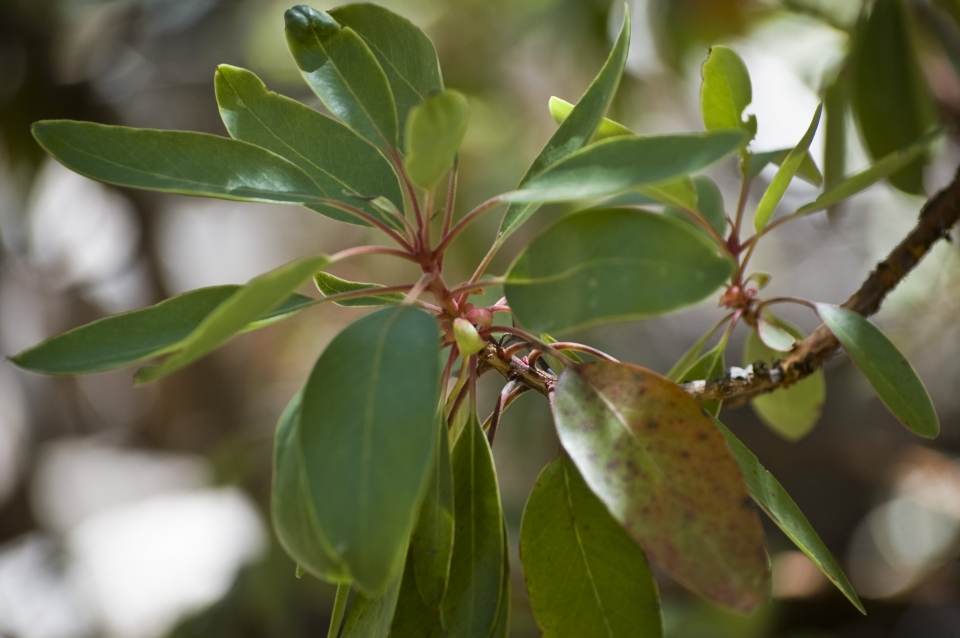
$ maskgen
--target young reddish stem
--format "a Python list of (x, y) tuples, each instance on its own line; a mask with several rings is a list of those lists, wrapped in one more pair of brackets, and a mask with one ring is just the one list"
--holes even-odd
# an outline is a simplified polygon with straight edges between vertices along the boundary
[(465, 229), (474, 221), (490, 210), (497, 206), (500, 202), (500, 196), (496, 196), (484, 202), (465, 215), (442, 237), (433, 254), (441, 256), (452, 241)]
[(324, 204), (351, 214), (362, 219), (367, 222), (376, 227), (392, 238), (397, 243), (410, 252), (415, 252), (413, 246), (404, 237), (377, 218), (353, 206), (334, 200), (323, 200)]
[(447, 191), (441, 237), (443, 237), (447, 235), (451, 227), (458, 182), (458, 165), (459, 161), (457, 156), (450, 172)]
[(571, 350), (586, 353), (601, 359), (619, 364), (619, 360), (600, 350), (586, 345), (573, 342), (555, 342), (550, 345), (557, 350)]
[[(392, 149), (391, 156), (394, 164), (397, 168), (406, 189), (414, 211), (418, 230), (422, 241), (423, 227), (424, 223), (415, 188), (406, 170), (402, 159), (396, 151)], [(423, 245), (421, 240), (420, 245)]]
[(544, 342), (533, 334), (522, 329), (510, 326), (502, 326), (494, 325), (485, 331), (491, 333), (503, 333), (516, 335), (522, 338), (531, 344), (536, 346), (537, 349), (544, 351), (564, 361), (568, 364), (575, 363), (568, 357), (551, 345)]
[(503, 279), (494, 279), (480, 282), (469, 282), (461, 285), (449, 291), (450, 296), (455, 296), (472, 291), (482, 290), (483, 288), (503, 283)]
[(450, 352), (441, 377), (442, 389), (442, 402), (445, 403), (449, 397), (446, 396), (448, 389), (448, 384), (452, 371), (453, 366), (459, 354), (458, 348), (454, 343), (450, 347)]
[(732, 232), (732, 236), (737, 238), (739, 244), (739, 239), (742, 222), (749, 194), (750, 181), (745, 173), (744, 173), (741, 185), (740, 195), (739, 195), (735, 222)]
[(396, 257), (416, 263), (419, 263), (416, 257), (409, 252), (381, 246), (361, 246), (343, 250), (330, 256), (331, 262), (338, 261), (356, 256), (365, 255), (387, 255)]

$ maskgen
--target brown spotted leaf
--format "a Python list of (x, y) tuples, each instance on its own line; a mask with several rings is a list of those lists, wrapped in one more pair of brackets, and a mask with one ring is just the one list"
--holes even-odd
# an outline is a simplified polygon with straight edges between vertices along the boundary
[(721, 432), (697, 402), (672, 381), (643, 368), (621, 363), (599, 362), (568, 367), (559, 378), (552, 404), (559, 439), (588, 485), (621, 524), (644, 548), (649, 556), (680, 583), (716, 603), (742, 611), (749, 611), (768, 596), (770, 586), (769, 565), (762, 528), (743, 478)]

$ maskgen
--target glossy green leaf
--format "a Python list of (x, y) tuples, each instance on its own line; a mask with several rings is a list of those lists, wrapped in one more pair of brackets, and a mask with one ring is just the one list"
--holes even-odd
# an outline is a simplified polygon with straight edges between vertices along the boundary
[(754, 226), (757, 233), (761, 233), (768, 223), (797, 172), (807, 152), (818, 127), (822, 110), (822, 105), (818, 105), (810, 125), (798, 144), (783, 161), (758, 204), (754, 217)]
[(406, 151), (405, 166), (412, 181), (419, 186), (429, 190), (434, 188), (446, 172), (450, 169), (466, 131), (468, 111), (468, 101), (461, 93), (451, 90), (447, 90), (428, 97), (420, 104), (411, 109), (406, 130)]
[(319, 527), (309, 494), (299, 442), (300, 412), (302, 404), (302, 391), (290, 401), (279, 420), (275, 436), (273, 476), (271, 492), (271, 515), (273, 526), (282, 547), (298, 563), (298, 573), (302, 570), (329, 582), (349, 582), (349, 576), (342, 562), (333, 550), (324, 534)]
[(505, 293), (516, 318), (535, 333), (555, 333), (597, 323), (631, 319), (661, 314), (699, 301), (715, 291), (731, 274), (733, 266), (710, 240), (684, 223), (645, 211), (630, 209), (592, 209), (569, 215), (544, 231), (517, 258), (506, 275)]
[(645, 550), (648, 556), (678, 581), (709, 600), (737, 610), (750, 611), (769, 595), (770, 577), (762, 526), (750, 503), (742, 475), (720, 432), (698, 402), (673, 382), (640, 367), (622, 363), (599, 362), (567, 367), (558, 379), (552, 408), (560, 441), (588, 485), (615, 518)]
[[(631, 21), (628, 8), (617, 40), (601, 70), (578, 102), (541, 151), (520, 182), (520, 188), (559, 160), (589, 144), (600, 127), (616, 93), (627, 58), (630, 41)], [(496, 242), (502, 243), (539, 208), (539, 203), (527, 203), (509, 205), (500, 224)]]
[(297, 260), (255, 278), (239, 289), (202, 320), (192, 332), (177, 345), (177, 350), (158, 365), (144, 367), (136, 372), (135, 383), (146, 383), (157, 380), (199, 359), (226, 342), (254, 321), (276, 306), (330, 262), (324, 254)]
[[(222, 64), (215, 75), (216, 95), (222, 119), (228, 131), (233, 138), (257, 145), (281, 156), (297, 166), (310, 176), (327, 198), (340, 201), (360, 209), (398, 229), (403, 228), (396, 215), (386, 214), (366, 201), (364, 197), (383, 196), (400, 208), (404, 204), (397, 177), (388, 161), (373, 147), (344, 125), (298, 102), (268, 90), (260, 79), (250, 71)], [(368, 225), (365, 221), (340, 209), (325, 205), (311, 205), (312, 209), (330, 217), (353, 224)]]
[[(627, 135), (634, 135), (628, 128), (619, 123), (608, 118), (604, 117), (590, 141), (596, 141), (612, 137)], [(549, 108), (552, 116), (558, 125), (563, 123), (571, 113), (575, 105), (560, 98), (552, 96), (549, 101)]]
[(341, 638), (387, 638), (391, 636), (391, 628), (394, 618), (401, 586), (403, 569), (401, 568), (393, 579), (381, 594), (373, 595), (358, 592), (345, 621)]
[(285, 16), (287, 44), (304, 78), (328, 109), (347, 125), (368, 141), (385, 150), (396, 149), (398, 145), (398, 124), (396, 103), (385, 72), (364, 40), (351, 28), (342, 26), (330, 15), (305, 5), (300, 5), (286, 11)]
[[(751, 180), (758, 176), (763, 169), (772, 163), (780, 167), (793, 149), (786, 148), (777, 150), (753, 153), (748, 156), (747, 173), (747, 178)], [(822, 185), (823, 177), (811, 154), (806, 150), (795, 175), (816, 186)]]
[(419, 515), (419, 519), (411, 537), (410, 549), (415, 577), (415, 583), (423, 600), (429, 608), (438, 611), (446, 589), (449, 576), (454, 536), (454, 495), (447, 421), (441, 416), (437, 421), (437, 452), (432, 465), (430, 480)]
[[(724, 355), (727, 344), (727, 339), (725, 335), (716, 346), (704, 354), (692, 364), (680, 378), (678, 384), (696, 380), (702, 380), (717, 379), (723, 376), (725, 372), (725, 360)], [(718, 400), (709, 400), (702, 402), (703, 408), (714, 417), (718, 416), (723, 403)]]
[[(935, 122), (935, 113), (931, 96), (917, 59), (917, 48), (912, 38), (909, 11), (904, 0), (875, 0), (867, 19), (862, 21), (855, 34), (852, 58), (852, 105), (867, 151), (875, 160), (916, 142)], [(922, 173), (924, 161), (919, 155), (915, 160), (888, 177), (890, 183), (899, 189), (911, 193), (919, 194), (923, 192)]]
[(697, 204), (695, 212), (699, 213), (722, 237), (725, 233), (727, 224), (722, 195), (718, 187), (710, 178), (703, 176), (696, 176), (692, 178), (697, 195)]
[(435, 429), (440, 384), (439, 331), (433, 317), (411, 306), (381, 309), (354, 322), (337, 335), (318, 360), (305, 388), (300, 437), (310, 492), (319, 525), (344, 562), (358, 588), (372, 595), (382, 592), (402, 566), (408, 542), (429, 477), (437, 437)]
[(351, 307), (368, 307), (394, 305), (401, 302), (405, 298), (403, 293), (376, 293), (376, 289), (384, 287), (379, 284), (356, 282), (348, 281), (324, 272), (319, 272), (314, 277), (314, 281), (319, 291), (325, 296), (329, 296), (338, 294), (370, 290), (372, 294), (333, 302), (337, 305)]
[(936, 128), (928, 132), (915, 143), (903, 149), (894, 152), (884, 157), (866, 169), (843, 179), (827, 189), (812, 202), (804, 205), (798, 209), (797, 214), (806, 214), (827, 208), (856, 194), (900, 170), (924, 154), (929, 144), (942, 134), (943, 128)]
[(867, 319), (857, 313), (842, 307), (826, 304), (816, 304), (817, 311), (821, 318), (863, 373), (887, 408), (907, 427), (920, 436), (932, 438), (939, 434), (940, 427), (939, 420), (929, 395), (913, 368), (887, 337)]
[[(712, 47), (701, 69), (702, 80), (700, 98), (702, 116), (706, 130), (735, 129), (747, 130), (747, 125), (743, 120), (743, 111), (752, 102), (752, 89), (749, 74), (745, 65), (737, 53), (731, 48), (719, 45)], [(750, 140), (744, 139), (744, 145)]]
[(697, 188), (691, 178), (687, 174), (667, 181), (639, 187), (638, 191), (658, 202), (675, 206), (692, 211), (697, 210), (698, 196)]
[(31, 130), (38, 143), (64, 166), (84, 176), (119, 186), (234, 200), (279, 203), (319, 203), (326, 195), (309, 176), (293, 164), (269, 151), (245, 142), (203, 133), (131, 128), (65, 120), (49, 120), (35, 123)]
[(726, 438), (728, 446), (736, 459), (753, 498), (774, 522), (795, 544), (854, 605), (861, 613), (865, 611), (852, 586), (838, 564), (796, 504), (779, 483), (760, 463), (750, 450), (727, 428), (718, 421), (714, 421)]
[(742, 132), (724, 130), (711, 133), (642, 137), (616, 137), (601, 141), (568, 155), (522, 185), (521, 189), (504, 195), (504, 200), (515, 202), (544, 202), (573, 200), (609, 195), (642, 185), (662, 182), (678, 176), (698, 171), (722, 159), (737, 149), (743, 139)]
[[(791, 386), (758, 396), (751, 403), (756, 415), (771, 429), (788, 440), (795, 441), (807, 435), (817, 423), (821, 415), (826, 393), (826, 386), (823, 372), (818, 370)], [(764, 343), (757, 332), (751, 331), (745, 342), (743, 361), (746, 366), (759, 361), (770, 363), (785, 356), (783, 352), (775, 350)], [(767, 312), (764, 316), (765, 321), (779, 328), (795, 339), (801, 339), (805, 336), (798, 328)]]
[(395, 100), (402, 148), (407, 117), (411, 109), (422, 101), (430, 94), (444, 89), (438, 57), (432, 42), (421, 29), (405, 18), (381, 6), (371, 3), (352, 3), (332, 9), (329, 13), (338, 23), (354, 30), (365, 42), (376, 58), (386, 76)]
[[(216, 308), (239, 290), (240, 286), (229, 285), (197, 289), (151, 306), (101, 319), (58, 335), (30, 348), (11, 358), (13, 363), (27, 370), (50, 375), (76, 375), (108, 371), (139, 363), (172, 351)], [(297, 294), (288, 298), (247, 327), (247, 329), (269, 325), (314, 304), (316, 300)]]
[(390, 631), (390, 638), (445, 638), (439, 610), (435, 608), (431, 609), (425, 602), (419, 590), (414, 570), (414, 561), (412, 552), (408, 554)]
[(498, 484), (491, 451), (476, 414), (471, 412), (466, 428), (455, 444), (452, 459), (454, 483), (455, 526), (453, 554), (447, 591), (441, 607), (442, 620), (449, 638), (469, 638), (488, 635), (495, 626), (498, 619), (503, 593), (503, 575), (506, 547), (503, 531), (503, 517)]
[(693, 344), (688, 349), (664, 376), (668, 379), (678, 383), (687, 371), (699, 360), (701, 353), (707, 342), (717, 329), (713, 328), (702, 336)]
[(540, 475), (525, 507), (521, 526), (520, 549), (531, 606), (544, 638), (661, 638), (663, 633), (658, 589), (643, 551), (611, 515), (603, 504), (589, 489), (573, 463), (562, 452)]
[[(508, 638), (509, 633), (512, 602), (510, 556), (508, 551), (504, 551), (503, 558), (503, 566), (501, 572), (501, 592), (499, 606), (495, 623), (489, 635), (492, 638)], [(508, 533), (505, 520), (503, 521), (502, 530), (505, 548), (509, 546), (508, 537)]]

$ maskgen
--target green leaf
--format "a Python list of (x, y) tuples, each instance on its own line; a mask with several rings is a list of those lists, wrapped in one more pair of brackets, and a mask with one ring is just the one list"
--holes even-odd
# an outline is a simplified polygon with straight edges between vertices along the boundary
[(437, 453), (432, 464), (429, 484), (410, 543), (411, 560), (415, 575), (415, 585), (419, 590), (419, 594), (429, 608), (438, 612), (446, 589), (449, 576), (454, 534), (454, 501), (453, 482), (447, 424), (441, 413), (435, 428), (438, 436)]
[[(51, 338), (12, 357), (10, 361), (22, 368), (49, 375), (76, 375), (108, 371), (135, 364), (172, 351), (211, 313), (222, 303), (239, 290), (240, 286), (229, 285), (198, 289), (164, 301), (152, 306), (101, 319)], [(287, 317), (315, 303), (314, 299), (300, 295), (293, 295), (246, 328), (249, 329), (268, 325)]]
[(813, 201), (800, 207), (797, 212), (798, 215), (808, 214), (831, 206), (858, 193), (907, 166), (925, 152), (928, 145), (942, 134), (943, 129), (939, 127), (928, 132), (915, 143), (905, 148), (895, 151), (884, 157), (866, 169), (843, 179), (827, 189)]
[(397, 570), (397, 574), (381, 594), (373, 595), (358, 592), (354, 600), (345, 622), (341, 638), (388, 638), (391, 634), (391, 628), (398, 603), (398, 599), (401, 586), (403, 569)]
[[(757, 177), (764, 168), (771, 163), (781, 166), (793, 149), (788, 148), (757, 153), (752, 153), (748, 156), (747, 171), (747, 179), (752, 180)], [(806, 150), (795, 175), (816, 186), (822, 185), (823, 177), (811, 154)]]
[[(362, 198), (382, 195), (399, 207), (404, 205), (397, 177), (388, 161), (374, 148), (346, 126), (298, 102), (268, 90), (260, 79), (250, 71), (222, 64), (215, 75), (216, 94), (221, 116), (228, 131), (233, 138), (257, 145), (281, 156), (297, 166), (313, 179), (326, 198), (343, 202), (361, 209), (398, 230), (403, 226), (395, 215), (385, 214)], [(338, 220), (363, 226), (368, 223), (347, 212), (327, 205), (312, 205), (311, 209)]]
[(720, 432), (698, 402), (674, 383), (650, 371), (629, 364), (598, 362), (567, 367), (559, 377), (554, 395), (553, 412), (560, 441), (588, 485), (615, 518), (646, 551), (647, 555), (680, 583), (716, 603), (747, 613), (769, 595), (770, 579), (762, 527), (750, 504), (741, 473)]
[(853, 311), (837, 306), (819, 303), (815, 306), (821, 318), (863, 373), (887, 408), (907, 427), (920, 436), (932, 439), (939, 434), (940, 424), (930, 397), (913, 368), (887, 337), (864, 317)]
[(381, 6), (370, 3), (353, 3), (333, 9), (328, 13), (340, 24), (354, 30), (365, 42), (376, 58), (386, 76), (395, 100), (402, 148), (407, 117), (411, 109), (422, 101), (430, 94), (444, 89), (438, 57), (432, 42), (421, 29), (405, 18)]
[(177, 345), (177, 351), (165, 359), (161, 364), (142, 368), (135, 374), (135, 382), (141, 384), (157, 380), (199, 359), (226, 342), (254, 321), (276, 306), (330, 262), (325, 254), (297, 260), (255, 278), (239, 289), (202, 320), (192, 332)]
[(759, 338), (766, 346), (773, 350), (780, 352), (788, 352), (793, 348), (797, 340), (796, 337), (787, 330), (779, 326), (776, 322), (764, 317), (760, 317), (757, 321), (757, 327), (756, 331)]
[[(701, 110), (705, 127), (709, 131), (713, 130), (732, 129), (749, 130), (742, 117), (744, 109), (752, 102), (752, 89), (749, 74), (745, 65), (737, 53), (731, 48), (719, 45), (712, 47), (701, 69), (702, 80), (700, 96)], [(751, 140), (747, 138), (742, 141), (744, 145)]]
[(841, 68), (832, 82), (826, 88), (823, 101), (825, 125), (823, 166), (824, 170), (823, 184), (826, 189), (830, 189), (842, 180), (846, 170), (847, 140), (847, 116), (849, 100), (848, 74), (845, 68)]
[(610, 514), (604, 505), (590, 490), (571, 461), (562, 452), (540, 475), (524, 510), (521, 528), (520, 549), (531, 606), (544, 638), (658, 638), (663, 636), (658, 589), (643, 551)]
[[(597, 141), (611, 137), (627, 135), (635, 136), (628, 128), (617, 122), (604, 117), (590, 141)], [(549, 108), (552, 116), (558, 125), (562, 124), (569, 116), (575, 105), (560, 98), (552, 96), (549, 101)]]
[(405, 165), (412, 181), (419, 186), (428, 190), (433, 189), (451, 166), (467, 128), (468, 104), (467, 100), (461, 93), (451, 90), (447, 90), (428, 97), (420, 104), (411, 109), (406, 130), (406, 140), (407, 154)]
[[(852, 57), (852, 105), (866, 148), (874, 160), (916, 142), (936, 121), (933, 101), (916, 56), (917, 47), (912, 38), (909, 11), (904, 0), (877, 0), (872, 6), (869, 17), (859, 25), (854, 37)], [(890, 184), (908, 193), (923, 194), (922, 176), (924, 159), (919, 155), (915, 160), (889, 177)]]
[[(558, 161), (590, 143), (600, 127), (616, 93), (627, 58), (630, 41), (631, 21), (628, 8), (617, 40), (601, 70), (578, 102), (541, 151), (520, 182), (520, 188)], [(499, 228), (496, 241), (502, 243), (540, 207), (537, 203), (509, 205)]]
[(245, 142), (203, 133), (131, 128), (65, 120), (49, 120), (35, 123), (31, 130), (38, 143), (64, 166), (84, 176), (118, 186), (233, 200), (279, 203), (320, 203), (325, 194), (308, 175), (291, 163), (269, 151)]
[[(724, 353), (727, 345), (727, 337), (725, 335), (715, 347), (701, 356), (697, 361), (693, 363), (681, 377), (678, 383), (684, 383), (689, 381), (715, 379), (722, 377), (725, 371)], [(718, 400), (709, 400), (701, 403), (703, 407), (710, 415), (717, 417), (723, 404)]]
[(754, 218), (754, 227), (758, 234), (762, 232), (768, 223), (797, 172), (803, 160), (808, 154), (808, 149), (819, 124), (822, 108), (822, 104), (817, 107), (810, 125), (801, 140), (783, 161), (775, 176), (764, 193), (757, 207)]
[(411, 306), (383, 309), (357, 320), (336, 336), (317, 361), (304, 392), (300, 438), (311, 497), (319, 525), (344, 562), (359, 589), (373, 596), (382, 591), (402, 567), (410, 534), (417, 519), (419, 505), (427, 486), (437, 437), (435, 430), (440, 387), (439, 332), (433, 317)]
[(506, 276), (505, 293), (516, 318), (534, 332), (556, 333), (597, 323), (632, 319), (660, 314), (700, 301), (718, 288), (731, 274), (733, 265), (706, 236), (683, 223), (647, 211), (628, 209), (592, 209), (569, 215), (545, 230), (517, 257)]
[(670, 380), (679, 383), (680, 380), (693, 365), (699, 360), (701, 352), (710, 338), (715, 332), (717, 328), (715, 327), (703, 335), (690, 347), (664, 376)]
[(390, 631), (390, 638), (445, 638), (439, 610), (428, 607), (420, 593), (415, 575), (414, 559), (411, 550), (408, 554)]
[(744, 135), (738, 131), (719, 131), (711, 133), (655, 136), (639, 138), (617, 137), (601, 141), (568, 155), (522, 185), (520, 190), (506, 194), (502, 199), (514, 202), (540, 202), (563, 201), (610, 195), (639, 186), (663, 181), (700, 170), (718, 161), (733, 152), (740, 146)]
[[(823, 372), (818, 370), (790, 387), (756, 397), (751, 404), (758, 417), (769, 427), (787, 440), (794, 441), (801, 439), (809, 433), (819, 420), (825, 399), (826, 387)], [(745, 342), (743, 359), (745, 366), (760, 361), (768, 364), (784, 356), (782, 352), (773, 349), (764, 343), (757, 332), (751, 331)], [(798, 328), (767, 312), (764, 317), (766, 323), (776, 326), (795, 339), (803, 339), (804, 335)]]
[(727, 224), (722, 195), (718, 187), (710, 178), (703, 176), (694, 176), (693, 181), (697, 195), (697, 204), (695, 212), (699, 213), (722, 237), (725, 233)]
[(852, 586), (838, 564), (801, 511), (775, 478), (764, 468), (750, 450), (727, 428), (720, 421), (715, 421), (716, 425), (725, 436), (729, 447), (741, 469), (744, 478), (754, 499), (773, 521), (795, 544), (854, 605), (862, 613), (866, 613)]
[(698, 194), (697, 189), (689, 175), (683, 175), (666, 181), (639, 187), (639, 192), (661, 203), (672, 205), (691, 211), (697, 210), (697, 204)]
[(327, 108), (348, 126), (376, 146), (387, 151), (398, 148), (398, 130), (397, 107), (385, 72), (364, 40), (351, 28), (342, 26), (331, 16), (303, 4), (285, 11), (286, 35), (288, 46), (302, 75)]
[(404, 299), (403, 293), (376, 293), (375, 291), (384, 286), (377, 284), (348, 281), (324, 272), (319, 272), (314, 277), (314, 281), (319, 291), (325, 296), (329, 296), (342, 293), (370, 290), (372, 294), (368, 296), (352, 298), (333, 302), (337, 305), (348, 307), (365, 307), (395, 305)]
[(298, 573), (302, 569), (319, 578), (332, 582), (349, 582), (349, 576), (342, 562), (333, 550), (325, 536), (319, 528), (309, 495), (299, 441), (300, 414), (303, 392), (299, 392), (289, 403), (279, 419), (275, 437), (274, 462), (271, 495), (271, 516), (274, 528), (281, 546), (298, 564)]
[(450, 638), (469, 638), (488, 635), (497, 623), (503, 595), (503, 572), (505, 565), (506, 540), (503, 531), (503, 516), (498, 484), (491, 451), (476, 414), (472, 411), (465, 429), (455, 444), (452, 461), (454, 481), (455, 528), (453, 553), (448, 587), (441, 609), (444, 626)]
[[(511, 582), (511, 573), (509, 559), (509, 551), (505, 550), (503, 556), (503, 566), (501, 572), (501, 590), (499, 606), (495, 623), (489, 635), (492, 638), (508, 638), (510, 626), (511, 605), (512, 601)], [(505, 520), (504, 518), (502, 527), (505, 549), (508, 545), (508, 534)]]

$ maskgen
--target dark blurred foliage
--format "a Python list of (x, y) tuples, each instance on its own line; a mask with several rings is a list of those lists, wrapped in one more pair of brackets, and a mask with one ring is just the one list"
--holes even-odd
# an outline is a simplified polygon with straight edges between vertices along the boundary
[[(30, 213), (48, 165), (28, 129), (38, 119), (67, 118), (158, 128), (177, 128), (222, 133), (211, 83), (218, 62), (249, 67), (280, 92), (316, 105), (283, 49), (282, 14), (287, 4), (270, 0), (0, 0), (0, 175), (0, 343), (7, 354), (54, 333), (121, 309), (152, 303), (181, 290), (182, 270), (217, 263), (274, 265), (294, 256), (358, 243), (363, 233), (295, 213), (253, 206), (254, 215), (275, 215), (266, 226), (249, 226), (246, 218), (217, 213), (224, 226), (203, 227), (209, 246), (169, 230), (184, 199), (113, 189), (134, 218), (136, 249), (106, 277), (72, 279), (39, 258)], [(241, 340), (152, 388), (132, 391), (129, 373), (105, 375), (99, 380), (41, 379), (5, 369), (23, 396), (26, 428), (11, 486), (0, 494), (0, 544), (40, 531), (68, 547), (37, 506), (38, 461), (58, 441), (91, 440), (128, 450), (199, 455), (212, 470), (212, 484), (241, 486), (267, 519), (272, 425), (327, 340), (357, 313), (346, 309), (324, 309)], [(829, 367), (825, 416), (814, 432), (798, 444), (787, 443), (761, 425), (748, 407), (725, 411), (723, 418), (782, 482), (844, 565), (852, 565), (900, 501), (937, 491), (947, 502), (960, 500), (960, 427), (955, 389), (960, 379), (956, 250), (942, 247), (935, 265), (914, 275), (920, 283), (893, 300), (888, 322), (897, 341), (906, 344), (937, 401), (944, 429), (940, 440), (922, 443), (897, 426), (841, 356)], [(398, 0), (385, 4), (423, 25), (437, 44), (447, 84), (471, 96), (471, 123), (462, 157), (461, 210), (513, 185), (554, 128), (545, 103), (552, 93), (574, 101), (603, 61), (623, 8), (605, 0)], [(885, 591), (886, 573), (851, 575), (864, 592), (868, 616), (862, 617), (839, 593), (800, 568), (789, 570), (791, 543), (771, 525), (767, 526), (772, 555), (782, 561), (794, 587), (747, 619), (720, 611), (661, 578), (665, 618), (673, 638), (960, 637), (959, 508), (953, 538)], [(840, 38), (838, 65), (867, 16), (860, 3), (823, 0), (653, 0), (633, 3), (635, 18), (650, 27), (635, 34), (634, 48), (652, 52), (625, 77), (612, 115), (646, 133), (669, 125), (697, 129), (695, 91), (697, 64), (711, 43), (737, 41), (786, 16), (816, 24)], [(811, 221), (760, 257), (800, 293), (836, 302), (852, 292), (871, 266), (909, 227), (921, 200), (890, 192), (865, 207), (890, 206), (899, 213), (874, 218), (856, 205), (831, 222)], [(243, 568), (221, 601), (182, 619), (170, 637), (312, 637), (324, 633), (334, 588), (306, 577), (297, 581), (290, 560), (272, 540), (259, 561)], [(905, 2), (911, 55), (922, 72), (915, 90), (933, 96), (940, 118), (956, 133), (960, 109), (960, 55), (960, 2)], [(516, 564), (516, 538), (524, 500), (541, 468), (557, 452), (546, 407), (537, 397), (523, 397), (506, 416), (495, 449)], [(662, 371), (713, 321), (710, 307), (689, 316), (595, 330), (581, 337), (625, 358)], [(493, 216), (458, 241), (450, 272), (467, 275), (483, 252), (497, 221)], [(512, 636), (538, 635), (515, 568)], [(501, 271), (519, 244), (564, 209), (552, 206), (514, 238), (493, 266)], [(927, 185), (942, 184), (959, 156), (953, 141), (927, 171)], [(255, 255), (258, 236), (273, 233), (294, 245), (263, 257)], [(105, 302), (102, 285), (134, 273), (134, 291)], [(908, 516), (903, 527), (908, 548), (930, 540), (909, 535), (933, 533)], [(357, 279), (403, 276), (372, 262), (361, 267)], [(879, 108), (877, 128), (886, 126), (884, 106), (866, 94), (865, 105)], [(883, 79), (888, 71), (861, 57), (860, 63)], [(842, 102), (841, 121), (863, 119)], [(497, 391), (495, 379), (484, 378), (488, 399)], [(913, 476), (940, 479), (934, 488)], [(727, 363), (739, 364), (735, 345)], [(252, 243), (238, 241), (243, 226)]]

